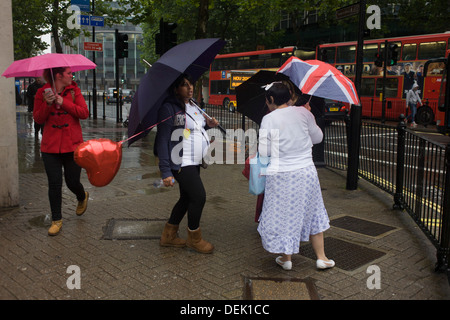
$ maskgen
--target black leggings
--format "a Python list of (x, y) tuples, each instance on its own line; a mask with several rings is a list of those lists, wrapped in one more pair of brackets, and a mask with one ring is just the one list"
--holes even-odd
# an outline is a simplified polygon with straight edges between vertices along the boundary
[(78, 201), (83, 201), (85, 198), (85, 193), (84, 188), (80, 181), (81, 167), (78, 166), (74, 160), (74, 152), (69, 153), (63, 153), (59, 154), (51, 153), (42, 153), (43, 160), (48, 179), (48, 187), (49, 185), (48, 193), (53, 221), (61, 220), (62, 218), (61, 208), (62, 204), (62, 192), (63, 170), (64, 167), (64, 177), (67, 186), (76, 196)]
[(182, 167), (180, 171), (172, 171), (174, 177), (179, 185), (180, 193), (180, 197), (173, 209), (169, 221), (170, 224), (178, 225), (181, 222), (187, 211), (188, 215), (188, 226), (190, 230), (196, 230), (199, 226), (203, 208), (206, 201), (206, 194), (200, 175), (200, 166), (185, 166), (187, 167)]

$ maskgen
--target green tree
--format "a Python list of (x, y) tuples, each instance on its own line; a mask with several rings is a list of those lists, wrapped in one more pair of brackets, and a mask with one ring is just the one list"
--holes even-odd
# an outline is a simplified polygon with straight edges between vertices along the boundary
[(42, 1), (38, 0), (12, 0), (13, 22), (14, 57), (15, 60), (27, 58), (36, 54), (45, 49), (46, 46), (40, 37), (46, 33), (44, 10), (41, 9)]

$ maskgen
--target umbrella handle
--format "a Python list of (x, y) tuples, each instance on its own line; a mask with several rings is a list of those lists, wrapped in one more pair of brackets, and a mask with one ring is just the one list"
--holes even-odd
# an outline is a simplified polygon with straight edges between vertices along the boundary
[[(203, 110), (197, 105), (193, 99), (190, 99), (190, 102), (196, 106), (200, 111), (203, 114), (210, 120), (212, 120), (212, 117), (211, 117)], [(216, 126), (225, 134), (226, 134), (226, 130), (222, 127), (220, 125)]]

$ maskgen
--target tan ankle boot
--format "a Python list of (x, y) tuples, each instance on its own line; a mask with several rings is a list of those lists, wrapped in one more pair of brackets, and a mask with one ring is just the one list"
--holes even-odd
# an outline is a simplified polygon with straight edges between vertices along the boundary
[(188, 238), (186, 242), (186, 245), (190, 248), (191, 248), (201, 253), (212, 253), (214, 249), (214, 246), (210, 243), (202, 239), (201, 231), (200, 228), (197, 229), (193, 231), (188, 228)]
[(186, 242), (185, 240), (178, 237), (178, 232), (179, 226), (166, 223), (160, 239), (160, 244), (161, 246), (174, 247), (184, 247), (186, 246)]
[(62, 220), (58, 220), (56, 221), (52, 221), (52, 224), (48, 231), (48, 235), (53, 236), (58, 235), (60, 231), (62, 228)]
[(76, 214), (79, 216), (83, 215), (85, 212), (87, 208), (87, 204), (89, 199), (89, 194), (86, 190), (85, 192), (85, 199), (83, 201), (79, 201), (76, 210)]

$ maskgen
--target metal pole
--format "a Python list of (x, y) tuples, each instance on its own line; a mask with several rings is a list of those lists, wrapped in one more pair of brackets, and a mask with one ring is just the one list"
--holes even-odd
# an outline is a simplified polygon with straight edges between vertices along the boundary
[(396, 190), (394, 196), (394, 202), (393, 209), (400, 210), (404, 210), (403, 189), (404, 170), (405, 160), (405, 133), (406, 125), (404, 121), (404, 116), (401, 116), (400, 121), (397, 127), (398, 134), (397, 143), (397, 152), (396, 175)]
[(357, 53), (356, 60), (355, 81), (355, 85), (358, 95), (360, 95), (361, 84), (363, 65), (363, 55), (364, 33), (365, 20), (366, 6), (366, 0), (361, 0), (359, 7), (359, 28), (358, 32)]
[(383, 61), (383, 76), (382, 95), (382, 117), (381, 121), (384, 125), (385, 121), (386, 103), (385, 93), (386, 81), (386, 80), (388, 51), (388, 46), (389, 44), (387, 40), (385, 40), (384, 56)]
[(348, 148), (348, 160), (347, 179), (346, 190), (357, 190), (358, 175), (359, 155), (360, 140), (361, 126), (361, 110), (362, 110), (360, 105), (353, 105), (350, 114), (350, 130), (348, 131), (350, 135), (348, 141), (349, 141)]
[[(351, 190), (356, 190), (357, 186), (358, 176), (359, 154), (362, 109), (361, 105), (352, 105), (350, 115), (351, 118), (350, 123), (350, 135), (348, 138), (349, 143), (348, 146), (348, 158), (347, 181), (346, 189)], [(359, 24), (358, 37), (356, 61), (355, 80), (355, 87), (358, 94), (360, 93), (363, 67), (363, 55), (364, 33), (366, 6), (366, 0), (359, 1)]]
[(116, 122), (119, 123), (120, 123), (120, 117), (119, 113), (120, 109), (120, 105), (119, 96), (120, 96), (119, 91), (120, 93), (119, 86), (119, 57), (117, 56), (118, 36), (118, 29), (115, 29), (115, 44), (116, 48), (115, 53), (115, 66), (116, 86), (116, 93), (117, 91), (116, 98)]

